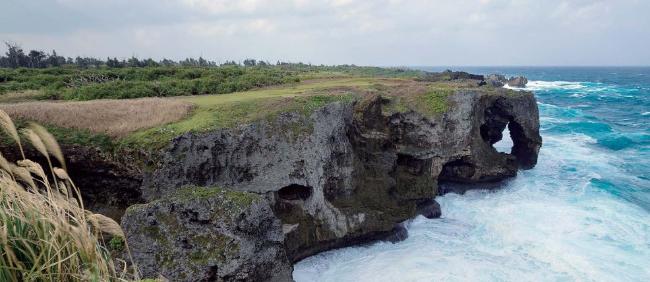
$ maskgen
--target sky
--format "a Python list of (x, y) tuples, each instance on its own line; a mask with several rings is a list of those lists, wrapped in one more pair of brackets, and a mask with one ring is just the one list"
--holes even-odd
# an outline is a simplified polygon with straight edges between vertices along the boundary
[(59, 55), (70, 56), (164, 58), (181, 59), (187, 57), (202, 57), (219, 62), (249, 58), (321, 64), (348, 64), (386, 66), (450, 66), (525, 65), (529, 66), (594, 65), (650, 65), (650, 0), (334, 0), (0, 0), (0, 41), (18, 42), (24, 49), (56, 50)]

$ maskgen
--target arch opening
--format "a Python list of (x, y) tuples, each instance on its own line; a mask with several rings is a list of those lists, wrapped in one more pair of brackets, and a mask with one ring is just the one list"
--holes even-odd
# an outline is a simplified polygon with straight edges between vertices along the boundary
[(285, 200), (291, 201), (300, 200), (305, 200), (309, 198), (312, 194), (312, 188), (307, 186), (296, 184), (292, 184), (282, 188), (277, 192), (280, 199)]
[(515, 150), (515, 146), (518, 139), (517, 133), (519, 133), (521, 127), (515, 122), (513, 117), (497, 105), (485, 109), (485, 121), (480, 128), (480, 132), (482, 139), (498, 152), (503, 153), (512, 154)]
[[(496, 150), (498, 152), (511, 154), (512, 152), (512, 148), (514, 147), (514, 143), (512, 139), (511, 133), (508, 127), (505, 127), (502, 132), (502, 138), (498, 141), (492, 145)], [(509, 127), (510, 123), (508, 123)]]

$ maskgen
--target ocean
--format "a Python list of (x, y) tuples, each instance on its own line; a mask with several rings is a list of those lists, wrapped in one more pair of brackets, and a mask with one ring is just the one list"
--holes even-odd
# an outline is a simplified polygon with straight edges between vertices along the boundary
[[(420, 216), (406, 222), (410, 237), (399, 243), (381, 242), (329, 251), (305, 259), (295, 265), (294, 278), (298, 281), (650, 281), (650, 67), (454, 67), (450, 69), (482, 74), (525, 75), (530, 81), (527, 88), (535, 93), (540, 111), (541, 131), (543, 143), (537, 166), (507, 181), (497, 190), (473, 190), (462, 195), (450, 193), (436, 198), (442, 209), (442, 218), (430, 220)], [(511, 145), (506, 138), (496, 146), (500, 150), (509, 150)], [(439, 71), (447, 68), (420, 68), (427, 70)]]

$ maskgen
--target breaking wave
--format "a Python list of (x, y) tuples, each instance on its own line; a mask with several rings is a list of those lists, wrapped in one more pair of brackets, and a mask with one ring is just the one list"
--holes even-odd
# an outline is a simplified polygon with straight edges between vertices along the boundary
[[(442, 209), (443, 218), (434, 220), (419, 217), (407, 222), (409, 238), (396, 244), (382, 242), (330, 251), (306, 259), (295, 265), (294, 277), (296, 281), (615, 281), (650, 281), (650, 170), (650, 105), (649, 76), (639, 76), (637, 70), (626, 76), (626, 70), (617, 70), (615, 79), (603, 83), (600, 74), (606, 70), (578, 70), (582, 72), (569, 74), (583, 82), (531, 80), (525, 89), (535, 91), (540, 111), (541, 131), (544, 141), (537, 166), (504, 183), (503, 189), (470, 191), (463, 195), (447, 194), (436, 198)], [(506, 141), (495, 144), (500, 151), (507, 151), (512, 144)], [(567, 70), (543, 69), (547, 73), (557, 72), (568, 77)]]

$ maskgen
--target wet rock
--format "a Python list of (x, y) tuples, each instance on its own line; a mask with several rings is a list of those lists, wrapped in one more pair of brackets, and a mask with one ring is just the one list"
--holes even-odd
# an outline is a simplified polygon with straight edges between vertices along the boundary
[(392, 242), (390, 243), (395, 243), (403, 241), (407, 239), (408, 237), (408, 231), (404, 226), (403, 224), (397, 224), (393, 230), (392, 233), (382, 239), (382, 240)]
[(441, 208), (439, 203), (432, 199), (419, 204), (418, 203), (417, 210), (417, 214), (421, 215), (429, 219), (439, 218), (441, 215)]
[(528, 82), (527, 78), (526, 78), (522, 76), (519, 76), (515, 77), (510, 77), (512, 78), (508, 79), (507, 84), (512, 87), (515, 87), (524, 88)]
[(171, 281), (292, 281), (292, 267), (284, 251), (282, 227), (279, 220), (275, 218), (269, 204), (261, 197), (253, 193), (227, 191), (217, 188), (183, 188), (172, 196), (148, 203), (130, 207), (123, 218), (122, 223), (133, 258), (144, 278), (155, 278), (161, 275)]

